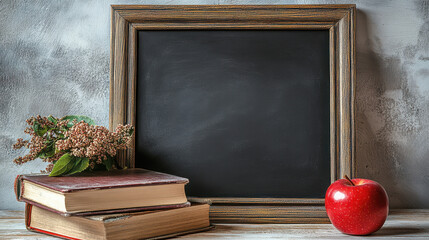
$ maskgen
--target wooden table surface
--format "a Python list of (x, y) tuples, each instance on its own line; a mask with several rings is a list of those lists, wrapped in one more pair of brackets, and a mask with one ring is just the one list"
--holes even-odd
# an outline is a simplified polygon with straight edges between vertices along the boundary
[[(183, 236), (179, 239), (278, 239), (361, 239), (365, 238), (376, 239), (429, 239), (429, 209), (425, 210), (392, 210), (387, 221), (381, 230), (367, 237), (356, 237), (345, 235), (340, 233), (330, 224), (216, 224), (216, 228), (210, 231)], [(14, 211), (0, 210), (0, 239), (38, 239), (42, 240), (53, 239), (59, 239), (52, 237), (27, 231), (24, 224), (24, 215), (22, 211)]]

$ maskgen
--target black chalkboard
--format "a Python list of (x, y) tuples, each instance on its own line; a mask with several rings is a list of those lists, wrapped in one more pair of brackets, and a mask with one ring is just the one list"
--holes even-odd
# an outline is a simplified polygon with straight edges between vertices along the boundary
[(329, 34), (328, 30), (204, 30), (138, 31), (138, 57), (136, 107), (136, 166), (165, 172), (189, 178), (190, 182), (187, 188), (187, 195), (198, 197), (259, 197), (288, 198), (322, 198), (330, 182), (330, 109)]

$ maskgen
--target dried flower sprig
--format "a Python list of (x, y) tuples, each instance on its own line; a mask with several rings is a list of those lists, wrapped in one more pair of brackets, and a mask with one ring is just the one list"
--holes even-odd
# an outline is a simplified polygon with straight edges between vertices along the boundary
[(26, 123), (30, 126), (23, 131), (31, 136), (30, 142), (19, 137), (13, 147), (15, 149), (25, 147), (31, 150), (27, 155), (14, 159), (14, 162), (19, 165), (40, 157), (45, 162), (50, 162), (45, 171), (50, 172), (50, 176), (54, 176), (69, 175), (89, 169), (93, 169), (99, 165), (104, 165), (107, 170), (115, 168), (114, 158), (119, 150), (128, 148), (131, 142), (134, 129), (131, 125), (119, 125), (114, 132), (109, 131), (108, 129), (102, 126), (96, 126), (93, 120), (85, 116), (66, 116), (60, 119), (51, 116), (47, 117), (36, 116), (28, 119)]

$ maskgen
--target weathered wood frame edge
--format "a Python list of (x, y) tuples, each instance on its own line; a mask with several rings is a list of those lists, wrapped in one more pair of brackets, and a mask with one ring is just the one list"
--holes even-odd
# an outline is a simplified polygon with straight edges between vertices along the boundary
[[(355, 61), (355, 24), (356, 8), (354, 4), (348, 5), (187, 5), (183, 6), (171, 5), (112, 5), (111, 12), (110, 94), (110, 107), (109, 124), (111, 130), (119, 124), (136, 124), (135, 115), (135, 105), (137, 70), (137, 32), (144, 29), (159, 30), (190, 29), (297, 29), (301, 30), (320, 29), (328, 29), (330, 33), (330, 68), (331, 156), (331, 182), (346, 174), (353, 177), (355, 173), (355, 135), (354, 108), (355, 91), (354, 84), (356, 78)], [(212, 221), (221, 222), (284, 223), (320, 223), (327, 222), (323, 199), (220, 198), (190, 198), (190, 200), (211, 203), (210, 217)], [(135, 167), (135, 150), (131, 149), (118, 154), (117, 161), (122, 166)]]

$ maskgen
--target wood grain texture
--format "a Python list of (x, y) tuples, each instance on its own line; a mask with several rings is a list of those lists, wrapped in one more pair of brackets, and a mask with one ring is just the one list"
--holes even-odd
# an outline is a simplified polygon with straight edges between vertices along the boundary
[[(117, 124), (136, 124), (137, 55), (137, 30), (214, 29), (230, 30), (251, 29), (305, 30), (330, 29), (330, 110), (331, 122), (330, 126), (331, 138), (331, 182), (346, 174), (352, 177), (355, 175), (355, 141), (354, 116), (355, 46), (355, 5), (224, 5), (206, 6), (188, 5), (184, 6), (138, 5), (112, 5), (111, 46), (111, 62), (110, 129), (115, 128)], [(319, 208), (323, 203), (323, 199), (319, 199), (315, 202), (309, 199), (267, 199), (263, 198), (248, 200), (229, 198), (213, 198), (211, 199), (194, 199), (194, 200), (211, 202), (212, 206), (211, 218), (219, 221), (232, 222), (282, 222), (286, 223), (297, 222), (308, 222), (319, 223), (322, 218), (326, 223), (326, 216), (319, 219)], [(131, 149), (118, 155), (117, 159), (121, 166), (135, 167), (135, 151)], [(279, 206), (295, 206), (297, 211), (303, 205), (308, 205), (314, 207), (293, 215), (287, 215), (274, 211)], [(272, 210), (266, 209), (262, 210), (257, 208), (261, 204), (271, 206)], [(253, 206), (255, 211), (246, 211)]]
[(264, 202), (259, 198), (237, 198), (239, 197), (231, 198), (221, 198), (217, 197), (205, 198), (196, 198), (188, 197), (188, 199), (194, 202), (198, 202), (210, 204), (239, 204), (262, 205), (286, 205), (284, 206), (293, 205), (324, 205), (324, 200), (316, 198), (308, 198), (304, 199), (300, 198), (285, 198), (287, 199), (279, 198), (264, 198)]
[[(128, 97), (127, 81), (128, 77), (127, 78), (128, 40), (128, 23), (124, 18), (120, 17), (118, 13), (114, 12), (112, 16), (116, 20), (112, 22), (113, 26), (112, 29), (114, 38), (111, 51), (113, 53), (111, 61), (114, 64), (110, 67), (113, 67), (110, 86), (111, 93), (110, 98), (111, 112), (116, 113), (110, 115), (110, 129), (112, 130), (119, 124), (123, 124), (128, 123), (126, 114), (127, 108), (126, 100)], [(117, 154), (117, 161), (121, 168), (128, 165), (131, 165), (127, 163), (126, 153), (122, 151)]]
[[(180, 237), (180, 239), (276, 239), (349, 239), (353, 237), (340, 233), (330, 224), (215, 224), (215, 228), (210, 231), (187, 235)], [(429, 210), (417, 209), (401, 210), (397, 210), (392, 210), (384, 226), (377, 232), (369, 236), (370, 239), (429, 239)], [(14, 211), (0, 210), (0, 239), (38, 239), (42, 240), (55, 239), (59, 239), (53, 237), (37, 233), (27, 231), (24, 222), (24, 213), (21, 211)]]

